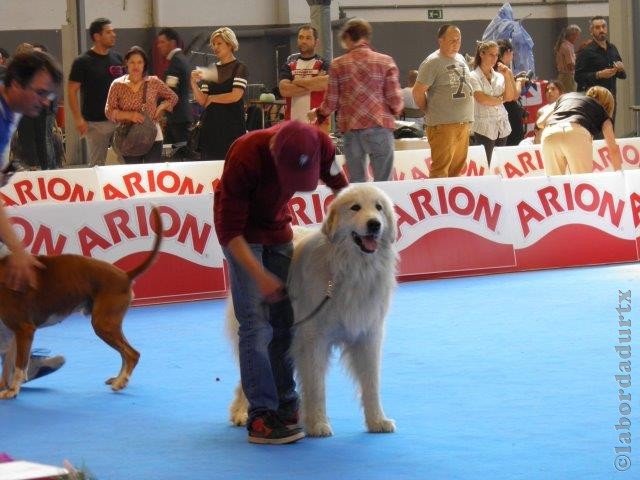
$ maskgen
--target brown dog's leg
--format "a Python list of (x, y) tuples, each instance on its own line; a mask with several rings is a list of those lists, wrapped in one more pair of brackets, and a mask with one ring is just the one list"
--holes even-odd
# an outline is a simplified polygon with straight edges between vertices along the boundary
[(25, 321), (14, 331), (16, 348), (15, 365), (13, 376), (11, 383), (5, 390), (0, 391), (0, 399), (8, 399), (15, 398), (19, 393), (21, 385), (26, 378), (26, 372), (30, 355), (35, 330), (35, 326)]
[(6, 389), (11, 383), (12, 378), (15, 365), (16, 350), (17, 350), (15, 337), (14, 335), (9, 343), (9, 347), (4, 355), (2, 369), (2, 374), (0, 378), (0, 390)]
[(109, 345), (121, 354), (122, 361), (121, 370), (117, 376), (107, 379), (105, 383), (111, 385), (112, 390), (117, 391), (125, 388), (134, 369), (138, 362), (140, 355), (127, 341), (122, 331), (122, 327), (123, 319), (129, 304), (129, 298), (123, 295), (116, 297), (112, 296), (96, 299), (92, 313), (92, 325), (96, 334)]

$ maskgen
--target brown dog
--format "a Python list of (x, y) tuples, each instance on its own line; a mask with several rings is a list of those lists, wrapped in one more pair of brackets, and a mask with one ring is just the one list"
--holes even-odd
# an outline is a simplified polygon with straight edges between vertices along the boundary
[[(132, 282), (152, 264), (160, 248), (162, 233), (157, 233), (152, 251), (142, 263), (131, 271), (126, 272), (104, 261), (78, 255), (39, 256), (38, 260), (47, 267), (38, 271), (38, 287), (22, 292), (17, 292), (0, 285), (0, 319), (15, 334), (14, 342), (6, 356), (0, 380), (0, 399), (16, 398), (25, 377), (35, 329), (59, 322), (75, 311), (82, 310), (91, 314), (94, 331), (103, 341), (121, 353), (122, 361), (121, 370), (117, 376), (106, 381), (115, 392), (127, 386), (130, 376), (138, 361), (140, 355), (127, 341), (122, 332), (123, 319), (133, 297)], [(162, 232), (163, 228), (159, 211), (155, 207), (152, 212), (157, 232)], [(0, 260), (0, 279), (4, 276), (6, 257)]]

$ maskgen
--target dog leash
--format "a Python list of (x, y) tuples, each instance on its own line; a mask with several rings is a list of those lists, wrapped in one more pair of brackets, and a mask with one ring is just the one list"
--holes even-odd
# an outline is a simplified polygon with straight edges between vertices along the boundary
[(311, 313), (302, 319), (293, 323), (292, 328), (297, 326), (310, 320), (319, 312), (333, 295), (333, 289), (334, 285), (332, 281), (333, 280), (329, 280), (327, 284), (327, 288), (325, 292), (325, 295), (323, 299), (316, 307)]
[[(297, 326), (310, 320), (321, 311), (321, 310), (333, 295), (334, 284), (332, 280), (327, 281), (327, 287), (325, 291), (325, 295), (322, 301), (314, 308), (312, 312), (302, 319), (293, 323), (292, 328)], [(285, 298), (292, 299), (288, 292), (287, 288), (283, 286), (282, 291)], [(268, 305), (264, 300), (261, 304)]]

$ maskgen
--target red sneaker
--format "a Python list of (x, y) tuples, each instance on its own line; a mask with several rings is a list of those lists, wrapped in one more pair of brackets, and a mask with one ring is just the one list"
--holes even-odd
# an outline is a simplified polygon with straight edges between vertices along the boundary
[(285, 444), (292, 443), (304, 437), (303, 429), (296, 427), (288, 428), (274, 411), (268, 411), (263, 414), (257, 416), (251, 420), (248, 429), (248, 440), (250, 443), (265, 444)]

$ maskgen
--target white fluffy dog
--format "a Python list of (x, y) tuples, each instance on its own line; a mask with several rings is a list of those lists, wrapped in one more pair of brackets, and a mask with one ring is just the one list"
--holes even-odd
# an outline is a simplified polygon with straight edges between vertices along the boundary
[[(342, 356), (354, 378), (359, 384), (366, 424), (369, 432), (394, 432), (395, 422), (385, 416), (380, 399), (380, 374), (381, 350), (384, 333), (384, 321), (395, 284), (397, 253), (395, 249), (396, 225), (393, 204), (385, 193), (370, 183), (354, 184), (342, 191), (332, 202), (321, 230), (303, 234), (297, 228), (294, 240), (295, 248), (289, 275), (288, 288), (294, 312), (294, 336), (291, 350), (301, 390), (301, 414), (306, 433), (311, 436), (332, 436), (332, 429), (326, 414), (325, 378), (332, 347), (342, 348)], [(247, 403), (239, 385), (231, 408), (231, 422), (238, 425), (243, 424), (247, 417)], [(229, 329), (237, 349), (237, 322), (231, 317)]]

